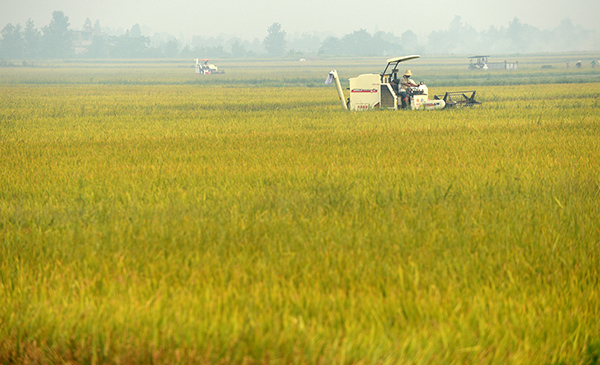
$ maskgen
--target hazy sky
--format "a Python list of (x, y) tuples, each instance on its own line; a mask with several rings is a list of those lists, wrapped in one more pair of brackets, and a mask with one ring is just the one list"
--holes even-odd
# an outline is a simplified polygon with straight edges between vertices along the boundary
[(269, 25), (278, 21), (289, 36), (306, 32), (332, 32), (337, 37), (363, 28), (371, 33), (375, 31), (392, 31), (397, 37), (409, 28), (420, 36), (427, 36), (431, 31), (446, 29), (456, 15), (479, 31), (487, 29), (491, 26), (504, 27), (514, 18), (540, 29), (553, 29), (565, 18), (570, 18), (574, 24), (600, 32), (600, 0), (421, 0), (417, 1), (395, 0), (308, 0), (289, 2), (278, 0), (167, 0), (0, 0), (0, 29), (9, 23), (23, 25), (30, 17), (38, 29), (50, 23), (53, 11), (62, 10), (69, 18), (72, 29), (80, 29), (87, 17), (94, 23), (97, 19), (103, 27), (130, 29), (134, 24), (150, 27), (152, 33), (166, 32), (178, 37), (182, 35), (186, 38), (194, 35), (215, 36), (221, 34), (239, 36), (244, 39), (265, 38)]

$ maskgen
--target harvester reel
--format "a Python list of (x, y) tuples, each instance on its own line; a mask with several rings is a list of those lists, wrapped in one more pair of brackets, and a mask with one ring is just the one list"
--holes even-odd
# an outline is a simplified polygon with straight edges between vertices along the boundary
[(478, 105), (482, 103), (475, 100), (476, 91), (471, 90), (469, 91), (461, 91), (447, 92), (443, 95), (434, 95), (434, 99), (439, 100), (443, 100), (446, 104), (446, 108), (463, 107), (468, 107)]

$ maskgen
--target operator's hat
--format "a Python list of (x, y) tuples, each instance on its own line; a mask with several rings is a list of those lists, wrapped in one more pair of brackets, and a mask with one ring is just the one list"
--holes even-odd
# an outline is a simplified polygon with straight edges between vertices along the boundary
[(412, 72), (410, 70), (406, 70), (406, 73), (405, 71), (404, 76), (412, 76)]

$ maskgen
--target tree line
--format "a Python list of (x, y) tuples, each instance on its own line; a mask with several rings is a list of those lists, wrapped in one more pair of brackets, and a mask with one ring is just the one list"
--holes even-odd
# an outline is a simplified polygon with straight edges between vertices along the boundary
[(0, 31), (0, 60), (60, 59), (79, 58), (124, 58), (231, 57), (242, 58), (246, 57), (321, 56), (371, 56), (411, 54), (520, 53), (560, 51), (587, 51), (600, 49), (600, 37), (594, 32), (575, 25), (567, 17), (553, 30), (541, 30), (521, 22), (516, 18), (505, 27), (493, 27), (479, 32), (456, 16), (447, 29), (430, 32), (425, 42), (409, 29), (398, 36), (390, 32), (376, 32), (372, 34), (363, 29), (338, 37), (305, 33), (290, 40), (280, 23), (274, 23), (267, 28), (265, 39), (250, 41), (235, 37), (227, 39), (220, 37), (205, 38), (194, 36), (191, 42), (185, 43), (174, 37), (157, 41), (145, 36), (137, 24), (120, 35), (110, 35), (103, 31), (97, 20), (93, 26), (88, 19), (80, 30), (71, 30), (68, 16), (61, 11), (55, 11), (49, 24), (38, 30), (30, 18), (24, 26), (8, 24)]

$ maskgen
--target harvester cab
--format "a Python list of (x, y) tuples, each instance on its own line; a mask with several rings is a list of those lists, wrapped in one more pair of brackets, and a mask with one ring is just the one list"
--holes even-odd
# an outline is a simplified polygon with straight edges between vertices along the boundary
[(349, 86), (350, 96), (346, 100), (336, 69), (330, 72), (326, 82), (328, 84), (334, 81), (343, 108), (353, 110), (385, 109), (394, 110), (408, 109), (413, 110), (423, 110), (440, 109), (458, 106), (472, 106), (480, 103), (475, 100), (475, 91), (448, 92), (443, 95), (435, 95), (433, 99), (429, 99), (427, 86), (422, 83), (413, 87), (405, 86), (406, 99), (402, 100), (402, 94), (398, 67), (400, 63), (419, 58), (419, 54), (388, 59), (386, 66), (381, 74), (364, 74), (349, 79)]

